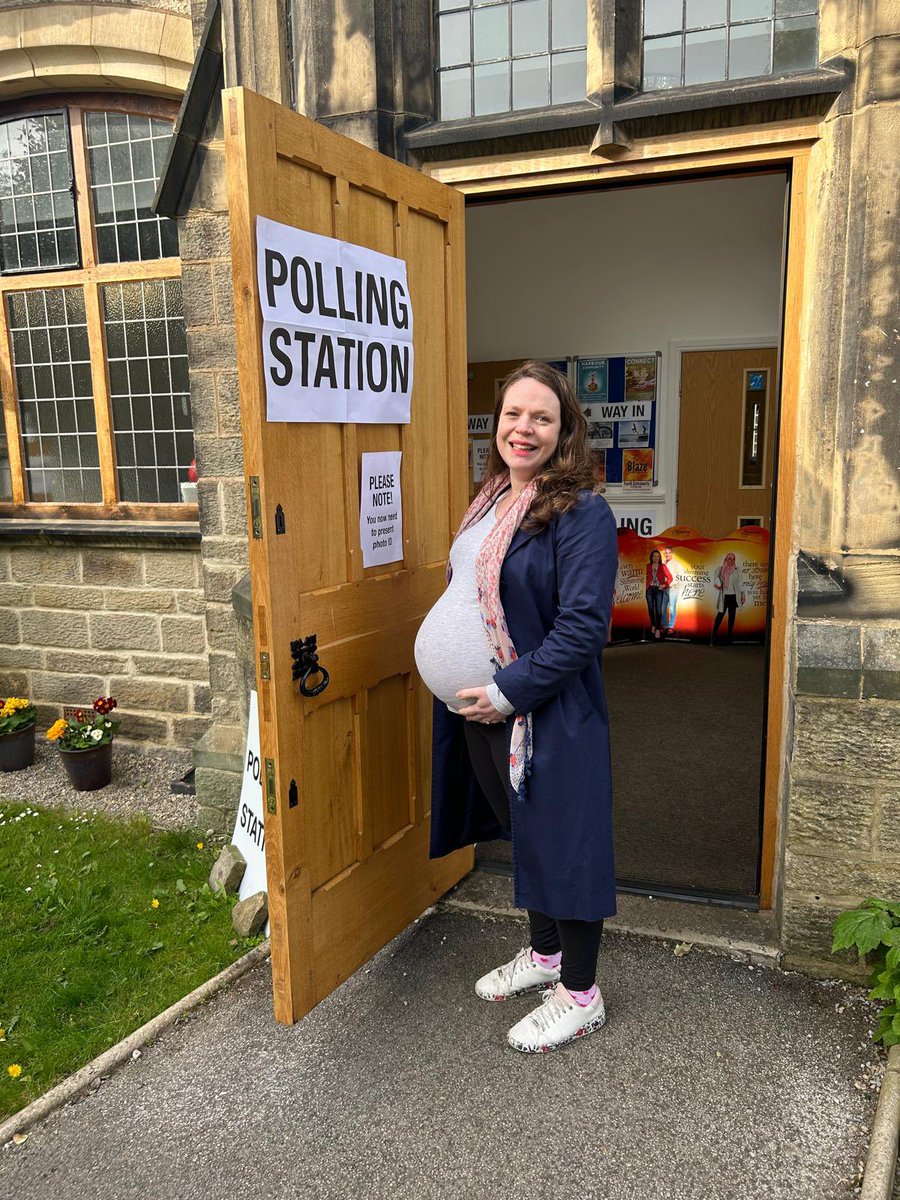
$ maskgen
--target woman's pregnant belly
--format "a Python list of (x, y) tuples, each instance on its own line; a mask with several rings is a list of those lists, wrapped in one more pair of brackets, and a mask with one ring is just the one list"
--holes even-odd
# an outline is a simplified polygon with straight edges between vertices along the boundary
[(418, 631), (414, 651), (416, 666), (423, 681), (431, 692), (455, 711), (467, 705), (467, 701), (456, 696), (456, 692), (465, 687), (486, 685), (491, 682), (496, 669), (491, 660), (491, 652), (477, 602), (465, 595), (459, 595), (451, 580), (450, 585), (426, 616)]

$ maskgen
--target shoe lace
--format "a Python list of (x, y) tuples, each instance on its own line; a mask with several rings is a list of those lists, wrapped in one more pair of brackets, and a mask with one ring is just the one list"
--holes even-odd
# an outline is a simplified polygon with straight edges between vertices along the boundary
[(540, 1032), (547, 1032), (567, 1011), (573, 1007), (574, 1002), (565, 1000), (558, 992), (554, 990), (543, 997), (541, 1008), (534, 1011), (531, 1015), (532, 1020)]
[(513, 959), (499, 968), (499, 972), (503, 981), (506, 985), (511, 986), (514, 978), (517, 973), (522, 970), (528, 965), (530, 958), (530, 949), (527, 947), (522, 947)]

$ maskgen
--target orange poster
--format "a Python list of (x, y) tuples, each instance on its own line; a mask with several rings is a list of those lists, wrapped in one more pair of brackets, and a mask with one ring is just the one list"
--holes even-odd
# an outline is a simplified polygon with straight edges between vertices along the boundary
[(653, 471), (654, 449), (623, 449), (622, 486), (634, 490), (651, 490), (653, 483)]

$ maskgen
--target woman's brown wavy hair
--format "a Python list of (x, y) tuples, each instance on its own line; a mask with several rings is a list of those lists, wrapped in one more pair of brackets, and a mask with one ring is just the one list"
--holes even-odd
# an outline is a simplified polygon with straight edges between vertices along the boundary
[(595, 484), (587, 437), (587, 423), (568, 378), (550, 364), (530, 359), (513, 370), (502, 381), (493, 417), (491, 446), (481, 487), (487, 487), (494, 478), (507, 472), (508, 468), (497, 448), (496, 437), (499, 420), (506, 394), (512, 385), (522, 379), (531, 378), (549, 387), (559, 399), (561, 417), (560, 437), (555, 451), (536, 478), (537, 492), (522, 526), (531, 530), (539, 530), (545, 527), (555, 514), (565, 513), (574, 507), (582, 490), (593, 490)]

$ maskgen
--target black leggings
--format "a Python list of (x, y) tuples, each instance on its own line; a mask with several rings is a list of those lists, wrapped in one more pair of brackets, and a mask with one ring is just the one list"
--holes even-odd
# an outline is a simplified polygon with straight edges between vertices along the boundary
[[(562, 952), (561, 979), (563, 986), (570, 990), (589, 990), (596, 981), (597, 961), (604, 920), (590, 921), (554, 919), (536, 910), (528, 909), (531, 946), (536, 953), (546, 955)], [(502, 828), (509, 834), (511, 828), (505, 722), (490, 724), (465, 721), (465, 734), (470, 760), (477, 780)]]
[(723, 618), (727, 611), (728, 619), (728, 634), (729, 640), (732, 636), (737, 610), (737, 598), (734, 594), (723, 596), (724, 611), (717, 613), (715, 619), (712, 635), (713, 640), (715, 638)]

